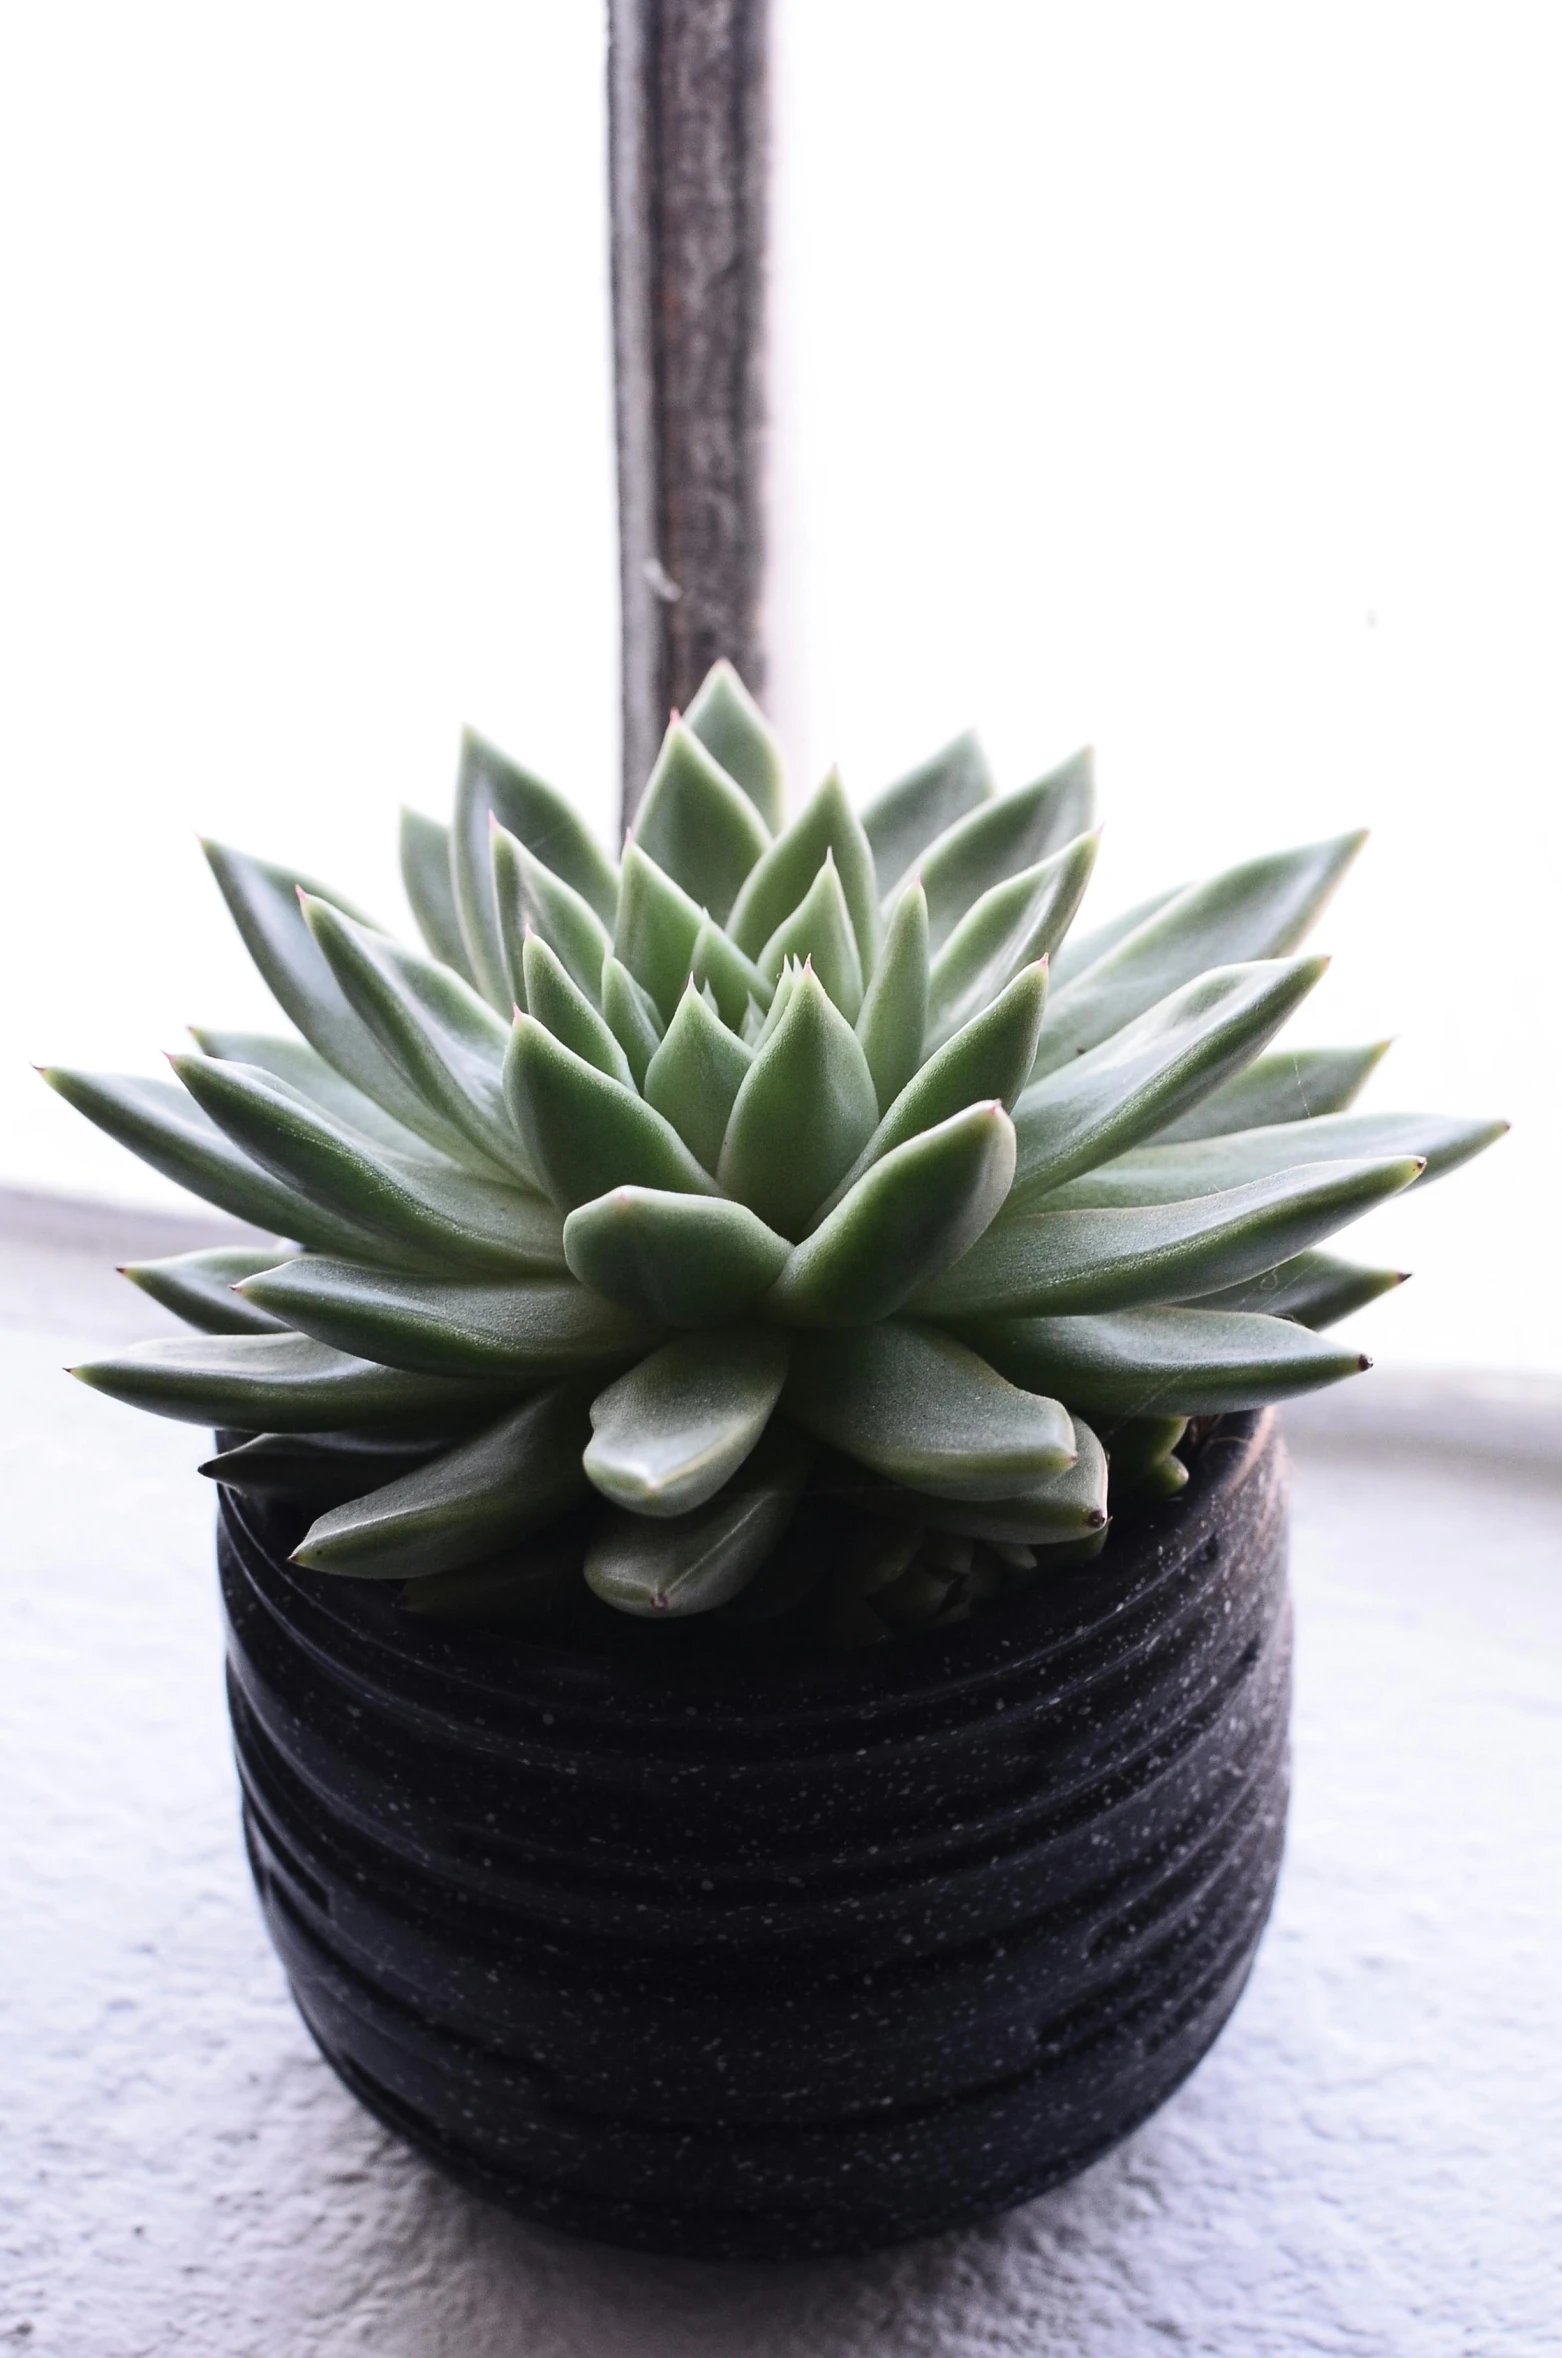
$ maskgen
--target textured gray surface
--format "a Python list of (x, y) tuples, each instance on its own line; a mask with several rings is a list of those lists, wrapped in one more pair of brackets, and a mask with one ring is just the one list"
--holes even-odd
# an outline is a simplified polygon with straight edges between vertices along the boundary
[(1562, 2235), (1562, 1459), (1555, 1397), (1374, 1379), (1295, 1418), (1300, 1665), (1296, 1813), (1280, 1905), (1247, 1996), (1218, 2050), (1160, 2117), (1077, 2183), (979, 2232), (862, 2261), (766, 2271), (663, 2264), (567, 2245), (458, 2195), (397, 2149), (338, 2088), (297, 2025), (261, 1931), (243, 1870), (221, 1697), (208, 1494), (192, 1474), (202, 1437), (122, 1410), (63, 1381), (60, 1362), (96, 1341), (155, 1329), (159, 1317), (44, 1219), (0, 1241), (0, 1435), (9, 1597), (3, 1699), (5, 2158), (0, 2173), (0, 2348), (87, 2358), (198, 2351), (209, 2358), (819, 2358), (1128, 2358), (1173, 2351), (1237, 2358), (1528, 2358), (1558, 2348)]

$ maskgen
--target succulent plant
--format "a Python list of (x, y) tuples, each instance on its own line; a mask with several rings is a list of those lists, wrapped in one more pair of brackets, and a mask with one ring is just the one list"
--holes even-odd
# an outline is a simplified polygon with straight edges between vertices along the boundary
[(285, 1243), (190, 1254), (126, 1272), (196, 1329), (74, 1370), (102, 1392), (233, 1435), (205, 1470), (227, 1484), (305, 1501), (314, 1515), (294, 1560), (324, 1573), (400, 1582), (413, 1609), (491, 1619), (698, 1615), (855, 1643), (944, 1620), (1099, 1546), (1110, 1504), (1174, 1492), (1187, 1421), (1328, 1385), (1366, 1364), (1320, 1331), (1398, 1280), (1317, 1249), (1343, 1223), (1488, 1144), (1502, 1124), (1347, 1111), (1381, 1048), (1267, 1050), (1324, 969), (1294, 950), (1359, 848), (1354, 835), (1251, 861), (1080, 933), (1073, 926), (1097, 854), (1089, 755), (1000, 797), (975, 739), (962, 737), (857, 813), (834, 773), (787, 823), (777, 743), (731, 668), (720, 664), (668, 734), (616, 865), (557, 792), (469, 735), (450, 828), (406, 814), (402, 872), (425, 947), (411, 949), (324, 886), (213, 843), (207, 855), (242, 936), (295, 1031), (286, 1037), (203, 1030), (167, 1080), (47, 1073), (64, 1097), (164, 1174)]

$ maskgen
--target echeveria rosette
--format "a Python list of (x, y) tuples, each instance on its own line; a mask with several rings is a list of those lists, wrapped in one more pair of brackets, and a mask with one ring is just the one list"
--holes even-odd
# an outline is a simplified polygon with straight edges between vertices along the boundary
[(1398, 1280), (1318, 1249), (1345, 1222), (1489, 1143), (1502, 1124), (1347, 1112), (1380, 1049), (1270, 1050), (1323, 968), (1295, 950), (1359, 847), (1352, 836), (1249, 862), (1082, 933), (1073, 925), (1097, 851), (1088, 756), (1000, 797), (974, 738), (963, 737), (858, 813), (833, 774), (787, 823), (777, 744), (730, 667), (719, 665), (667, 739), (617, 865), (556, 791), (469, 737), (450, 828), (407, 814), (402, 869), (425, 947), (408, 948), (323, 885), (213, 845), (217, 882), (294, 1035), (201, 1032), (166, 1081), (49, 1073), (60, 1092), (164, 1173), (289, 1245), (188, 1255), (128, 1273), (199, 1332), (78, 1368), (87, 1383), (159, 1413), (248, 1433), (206, 1469), (236, 1487), (282, 1492), (319, 1510), (296, 1560), (320, 1571), (401, 1582), (418, 1610), (525, 1621), (581, 1589), (630, 1614), (793, 1622), (845, 1644), (930, 1625), (1099, 1545), (1111, 1501), (1172, 1493), (1187, 1419), (1287, 1398), (1363, 1366), (1321, 1331)]

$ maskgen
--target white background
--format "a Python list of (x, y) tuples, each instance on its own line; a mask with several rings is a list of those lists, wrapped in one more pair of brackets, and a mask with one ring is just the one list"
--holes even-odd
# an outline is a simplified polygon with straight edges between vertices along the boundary
[[(1092, 737), (1109, 820), (1101, 905), (1273, 844), (1368, 821), (1376, 840), (1320, 938), (1339, 960), (1304, 1023), (1312, 1038), (1399, 1035), (1376, 1099), (1512, 1114), (1516, 1133), (1478, 1167), (1382, 1215), (1360, 1242), (1421, 1272), (1359, 1327), (1383, 1361), (1562, 1365), (1562, 1280), (1550, 1241), (1559, 1117), (1553, 998), (1562, 570), (1558, 19), (1541, 5), (1040, 5), (1034, 0), (778, 0), (775, 708), (808, 776), (837, 754), (862, 792), (974, 717), (1010, 783)], [(392, 910), (395, 803), (443, 809), (463, 717), (573, 789), (604, 826), (613, 805), (617, 731), (600, 23), (591, 0), (481, 0), (427, 7), (54, 3), (0, 13), (0, 625), (6, 872), (0, 959), (0, 1178), (110, 1197), (159, 1187), (40, 1088), (28, 1059), (148, 1066), (188, 1020), (259, 1020), (263, 1007), (192, 845), (197, 826), (299, 863)]]

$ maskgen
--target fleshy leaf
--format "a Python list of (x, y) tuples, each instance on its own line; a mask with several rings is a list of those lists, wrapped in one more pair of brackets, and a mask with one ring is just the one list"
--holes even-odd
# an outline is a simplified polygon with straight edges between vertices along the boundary
[(491, 817), (589, 903), (607, 928), (613, 926), (617, 897), (615, 870), (564, 798), (548, 785), (510, 761), (470, 730), (463, 734), (451, 844), (451, 861), (456, 903), (471, 966), (481, 992), (504, 1015), (513, 1001), (499, 929), (491, 851)]
[(604, 962), (601, 981), (601, 1001), (604, 1018), (624, 1051), (636, 1086), (643, 1088), (646, 1071), (664, 1030), (661, 1014), (651, 996), (619, 960), (611, 956)]
[(1005, 1220), (976, 1243), (963, 1261), (916, 1295), (916, 1315), (961, 1320), (992, 1314), (1104, 1311), (1178, 1301), (1246, 1280), (1291, 1258), (1408, 1185), (1421, 1173), (1419, 1159), (1319, 1163), (1205, 1197), (1133, 1210), (1043, 1211)]
[(818, 1335), (798, 1333), (783, 1406), (806, 1430), (893, 1481), (941, 1498), (969, 1500), (1007, 1496), (1059, 1474), (1076, 1460), (1072, 1421), (1056, 1400), (1016, 1388), (973, 1350), (936, 1329), (891, 1320), (876, 1326)]
[(249, 1431), (294, 1432), (425, 1428), (434, 1418), (458, 1420), (481, 1414), (486, 1405), (523, 1388), (514, 1382), (458, 1380), (388, 1368), (335, 1350), (300, 1334), (176, 1337), (133, 1346), (116, 1355), (73, 1367), (70, 1372), (90, 1387), (129, 1404), (183, 1422)]
[(965, 1255), (997, 1215), (1009, 1190), (1014, 1168), (1014, 1128), (1000, 1103), (975, 1105), (914, 1137), (873, 1164), (831, 1214), (792, 1255), (764, 1306), (769, 1315), (791, 1324), (826, 1327), (864, 1324), (891, 1316), (922, 1285)]
[(316, 1103), (342, 1123), (407, 1155), (426, 1155), (437, 1150), (349, 1082), (303, 1041), (282, 1036), (194, 1025), (189, 1030), (198, 1047), (208, 1056), (258, 1067)]
[(1234, 1187), (1312, 1163), (1359, 1158), (1416, 1157), (1424, 1159), (1423, 1187), (1483, 1150), (1506, 1132), (1506, 1122), (1410, 1113), (1346, 1114), (1254, 1129), (1204, 1141), (1138, 1147), (1077, 1177), (1047, 1199), (1047, 1210), (1165, 1203)]
[(504, 1071), (505, 1095), (528, 1156), (552, 1200), (565, 1212), (621, 1184), (713, 1194), (717, 1186), (660, 1113), (565, 1047), (529, 1015), (516, 1016)]
[(648, 992), (665, 1018), (672, 1015), (692, 969), (693, 953), (706, 917), (700, 907), (632, 840), (626, 844), (621, 869), (620, 903), (613, 945), (615, 955)]
[(441, 1121), (395, 1065), (347, 999), (304, 919), (298, 898), (300, 890), (326, 902), (352, 921), (375, 931), (374, 922), (329, 888), (209, 840), (202, 847), (247, 949), (280, 1006), (319, 1055), (342, 1076), (422, 1138), (449, 1152), (462, 1153), (465, 1140)]
[(417, 1277), (395, 1269), (306, 1254), (246, 1278), (241, 1298), (336, 1349), (410, 1370), (457, 1376), (511, 1376), (518, 1391), (578, 1370), (599, 1369), (656, 1345), (661, 1330), (657, 1320), (603, 1299), (567, 1276), (507, 1284), (478, 1284)]
[[(1253, 1056), (1286, 1021), (1324, 972), (1323, 960), (1295, 958), (1216, 969), (1183, 986), (1097, 1047), (1027, 1087), (1015, 1107), (1018, 1159), (1012, 1210), (1032, 1209), (1041, 1197), (1076, 1174), (1113, 1158), (1179, 1115)], [(1207, 1187), (1182, 1192), (1213, 1193), (1223, 1182), (1214, 1179)]]
[(328, 903), (301, 894), (300, 905), (307, 924), (349, 1002), (404, 1078), (446, 1126), (502, 1173), (529, 1178), (503, 1102), (500, 1079), (509, 1028), (465, 981), (449, 968), (343, 916)]
[(1407, 1272), (1358, 1265), (1320, 1252), (1306, 1252), (1254, 1277), (1192, 1300), (1188, 1307), (1256, 1312), (1288, 1318), (1316, 1332), (1329, 1326), (1406, 1281)]
[(249, 1303), (233, 1290), (240, 1280), (275, 1265), (279, 1254), (276, 1247), (238, 1246), (195, 1251), (168, 1258), (126, 1265), (121, 1272), (155, 1301), (202, 1332), (216, 1334), (279, 1332), (286, 1322), (273, 1317), (258, 1305)]
[(989, 889), (956, 925), (933, 964), (930, 975), (927, 1035), (930, 1045), (938, 1045), (985, 1008), (1023, 967), (1049, 956), (1064, 935), (1090, 879), (1099, 846), (1098, 832), (1081, 836), (1059, 852)]
[(197, 1468), (202, 1475), (225, 1486), (262, 1496), (282, 1496), (319, 1512), (401, 1477), (451, 1445), (448, 1432), (437, 1439), (415, 1435), (317, 1432), (309, 1434), (260, 1434), (219, 1453)]
[(744, 1314), (769, 1288), (785, 1265), (789, 1247), (746, 1206), (726, 1200), (638, 1187), (619, 1187), (572, 1212), (564, 1226), (564, 1249), (570, 1268), (582, 1282), (616, 1302), (643, 1306), (664, 1323), (679, 1327), (707, 1327)]
[(526, 1010), (556, 1039), (588, 1063), (630, 1091), (637, 1088), (632, 1066), (614, 1031), (575, 982), (550, 946), (535, 934), (525, 941), (522, 963)]
[(669, 1121), (706, 1170), (715, 1170), (734, 1099), (753, 1059), (752, 1053), (715, 1015), (691, 980), (646, 1073), (644, 1091), (647, 1102)]
[(759, 969), (735, 947), (724, 932), (709, 918), (702, 923), (690, 956), (691, 979), (712, 991), (723, 1020), (734, 1032), (740, 1030), (750, 1004), (757, 1002), (762, 1009), (770, 1004), (773, 986), (761, 975)]
[(926, 901), (919, 881), (912, 881), (891, 910), (880, 955), (855, 1025), (874, 1081), (879, 1107), (884, 1110), (911, 1079), (921, 1062), (926, 1029), (929, 977), (928, 931)]
[(244, 1151), (357, 1231), (371, 1237), (370, 1257), (377, 1257), (387, 1241), (435, 1267), (447, 1263), (509, 1271), (557, 1267), (561, 1252), (558, 1224), (541, 1197), (449, 1166), (411, 1162), (355, 1136), (279, 1082), (253, 1068), (182, 1055), (169, 1061), (194, 1098)]
[(583, 1397), (577, 1385), (566, 1385), (523, 1404), (480, 1433), (422, 1467), (318, 1518), (292, 1559), (307, 1568), (355, 1578), (398, 1579), (431, 1575), (477, 1560), (544, 1527), (586, 1490), (580, 1455), (587, 1429)]
[(1258, 1059), (1157, 1135), (1157, 1143), (1175, 1143), (1336, 1113), (1350, 1106), (1390, 1044), (1384, 1041), (1358, 1047), (1277, 1050)]
[(974, 731), (966, 731), (875, 797), (861, 812), (862, 827), (872, 849), (880, 890), (887, 893), (911, 869), (921, 851), (976, 806), (994, 796), (995, 783), (984, 751)]
[(585, 1576), (590, 1588), (608, 1604), (634, 1615), (678, 1617), (711, 1611), (730, 1600), (753, 1579), (782, 1538), (794, 1514), (812, 1453), (801, 1435), (774, 1419), (736, 1478), (709, 1503), (687, 1515), (661, 1522), (607, 1507), (586, 1551)]
[(1091, 827), (1094, 817), (1093, 755), (1086, 749), (1029, 786), (975, 807), (924, 849), (917, 863), (929, 907), (931, 945), (935, 955), (974, 902), (994, 885), (1063, 848)]
[(213, 1205), (263, 1230), (322, 1248), (351, 1252), (374, 1251), (380, 1242), (372, 1228), (327, 1210), (297, 1188), (274, 1177), (223, 1133), (185, 1090), (165, 1080), (140, 1076), (91, 1075), (59, 1068), (44, 1068), (42, 1077), (77, 1110), (152, 1167)]
[(824, 1218), (872, 1165), (890, 1151), (974, 1103), (996, 1097), (1007, 1109), (1018, 1096), (1030, 1067), (1046, 1000), (1046, 969), (1044, 960), (1017, 975), (997, 1000), (930, 1057), (896, 1099), (820, 1212)]
[(552, 873), (510, 832), (496, 825), (491, 839), (494, 897), (509, 994), (524, 1006), (524, 942), (529, 928), (550, 947), (582, 993), (594, 1002), (599, 990), (604, 959), (611, 953), (611, 939), (588, 900)]
[(635, 837), (642, 850), (719, 921), (724, 921), (744, 881), (770, 844), (771, 836), (754, 803), (690, 728), (675, 719), (669, 726), (635, 817)]
[(1037, 1077), (1055, 1070), (1111, 1037), (1167, 995), (1207, 970), (1281, 957), (1298, 943), (1332, 895), (1366, 838), (1358, 832), (1242, 864), (1203, 884), (1189, 886), (1055, 996), (1038, 1053)]
[(728, 919), (727, 931), (740, 950), (754, 959), (808, 892), (828, 852), (833, 854), (865, 977), (871, 974), (878, 947), (878, 891), (870, 847), (836, 772), (832, 771), (803, 811), (772, 844), (747, 879)]
[(768, 940), (758, 960), (760, 973), (774, 986), (787, 959), (809, 963), (848, 1023), (855, 1023), (863, 1000), (863, 971), (854, 930), (832, 853), (827, 850), (823, 864), (804, 897)]
[(403, 883), (419, 931), (430, 952), (475, 988), (475, 980), (461, 930), (451, 871), (450, 832), (442, 823), (404, 806), (400, 818), (400, 864)]
[(783, 821), (784, 771), (778, 742), (733, 666), (723, 658), (712, 666), (684, 716), (686, 726), (747, 795), (771, 835), (780, 830)]
[(664, 1519), (700, 1508), (737, 1472), (763, 1434), (784, 1383), (789, 1356), (786, 1338), (769, 1327), (732, 1327), (716, 1333), (683, 1336), (662, 1346), (597, 1396), (590, 1409), (593, 1437), (583, 1459), (588, 1478), (604, 1496), (635, 1514)]
[(1179, 897), (1186, 887), (1174, 886), (1157, 892), (1083, 934), (1071, 932), (1051, 961), (1055, 989), (1061, 989), (1065, 981), (1071, 982), (1088, 967), (1094, 964), (1118, 943)]
[(1327, 1385), (1368, 1367), (1365, 1356), (1325, 1343), (1287, 1319), (1213, 1310), (1161, 1307), (1088, 1316), (980, 1320), (963, 1325), (960, 1332), (1017, 1383), (1052, 1386), (1088, 1415), (1206, 1414), (1260, 1406)]
[(758, 1050), (735, 1099), (717, 1169), (720, 1184), (784, 1236), (797, 1237), (817, 1205), (853, 1161), (872, 1130), (878, 1105), (866, 1059), (853, 1031), (817, 978), (804, 970), (774, 1031)]

